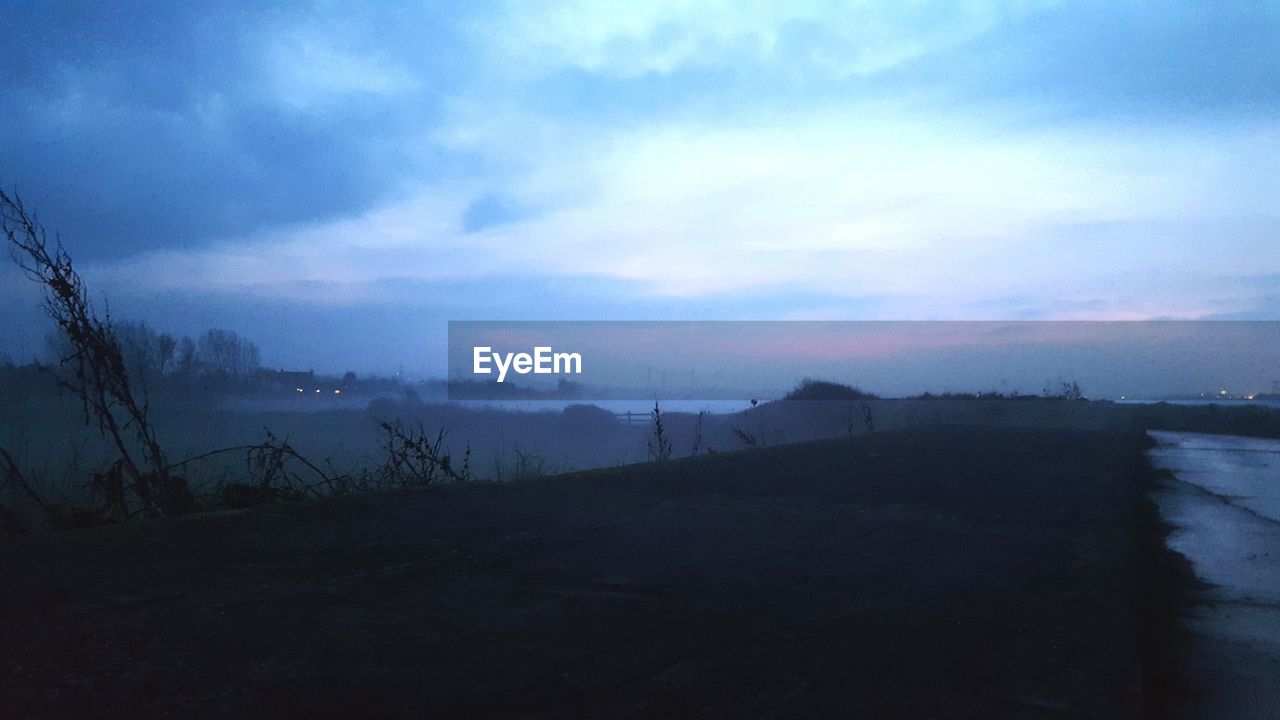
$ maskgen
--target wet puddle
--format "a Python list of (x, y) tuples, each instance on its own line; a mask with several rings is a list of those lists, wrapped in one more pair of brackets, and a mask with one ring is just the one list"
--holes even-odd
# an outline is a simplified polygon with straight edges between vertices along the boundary
[(1197, 691), (1184, 708), (1186, 718), (1280, 718), (1280, 440), (1167, 432), (1150, 433), (1160, 444), (1150, 452), (1154, 463), (1176, 475), (1154, 496), (1164, 518), (1176, 527), (1167, 544), (1190, 559), (1198, 577), (1212, 586), (1200, 592), (1204, 604), (1196, 608), (1188, 624), (1193, 636), (1188, 662)]

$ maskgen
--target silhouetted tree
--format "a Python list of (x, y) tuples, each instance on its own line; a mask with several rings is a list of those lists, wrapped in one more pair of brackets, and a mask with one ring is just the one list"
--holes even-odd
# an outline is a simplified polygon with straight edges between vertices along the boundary
[(170, 474), (153, 425), (149, 420), (147, 403), (135, 394), (118, 335), (109, 317), (98, 317), (90, 302), (87, 288), (75, 268), (69, 254), (56, 238), (51, 248), (44, 227), (27, 211), (20, 199), (0, 191), (0, 227), (17, 263), (28, 277), (43, 288), (43, 308), (69, 342), (71, 352), (59, 362), (70, 369), (70, 375), (59, 375), (58, 384), (74, 393), (81, 402), (86, 421), (95, 420), (101, 433), (113, 442), (119, 458), (108, 470), (95, 476), (94, 488), (121, 500), (114, 508), (125, 517), (132, 511), (124, 499), (126, 489), (132, 491), (148, 514), (169, 514), (189, 510), (192, 498), (183, 480)]
[(144, 387), (153, 379), (163, 375), (165, 363), (162, 348), (161, 335), (144, 323), (124, 321), (115, 323), (115, 327), (128, 370)]
[(211, 329), (202, 334), (197, 342), (196, 351), (200, 363), (210, 372), (217, 375), (234, 378), (247, 377), (260, 367), (260, 355), (256, 344), (241, 338), (233, 331), (220, 329)]
[(157, 338), (157, 348), (160, 374), (164, 375), (171, 370), (177, 344), (175, 338), (167, 333), (161, 333)]
[(190, 376), (194, 374), (197, 368), (198, 363), (195, 344), (191, 338), (187, 336), (183, 336), (177, 343), (175, 352), (174, 367), (174, 372), (180, 375), (186, 376)]

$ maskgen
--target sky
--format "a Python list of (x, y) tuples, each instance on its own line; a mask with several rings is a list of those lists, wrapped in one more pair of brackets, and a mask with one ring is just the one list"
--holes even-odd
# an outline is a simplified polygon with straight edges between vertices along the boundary
[[(258, 342), (266, 364), (327, 370), (443, 372), (448, 320), (767, 320), (1280, 319), (1280, 5), (1272, 3), (960, 2), (631, 2), (375, 4), (1, 2), (9, 31), (0, 54), (0, 183), (19, 194), (61, 238), (110, 313), (176, 333), (228, 327)], [(45, 331), (35, 289), (9, 265), (0, 270), (0, 353), (19, 360), (41, 353)]]

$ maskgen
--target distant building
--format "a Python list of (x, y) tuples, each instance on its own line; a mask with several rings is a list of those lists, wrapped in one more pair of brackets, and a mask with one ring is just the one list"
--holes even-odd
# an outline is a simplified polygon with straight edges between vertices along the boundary
[(258, 380), (273, 389), (288, 390), (296, 390), (300, 388), (306, 390), (313, 390), (316, 386), (316, 378), (313, 370), (295, 371), (260, 369), (257, 374)]

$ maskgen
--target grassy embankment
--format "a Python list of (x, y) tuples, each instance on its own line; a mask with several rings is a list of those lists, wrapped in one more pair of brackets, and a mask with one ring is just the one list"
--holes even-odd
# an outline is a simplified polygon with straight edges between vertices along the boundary
[(1144, 494), (1150, 477), (1140, 433), (968, 427), (891, 432), (579, 473), (526, 483), (466, 485), (143, 522), (11, 541), (0, 546), (0, 639), (0, 714), (342, 715), (364, 712), (512, 717), (612, 716), (1138, 717), (1167, 677), (1176, 582)]

